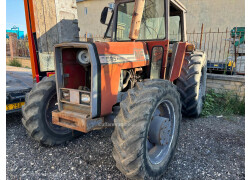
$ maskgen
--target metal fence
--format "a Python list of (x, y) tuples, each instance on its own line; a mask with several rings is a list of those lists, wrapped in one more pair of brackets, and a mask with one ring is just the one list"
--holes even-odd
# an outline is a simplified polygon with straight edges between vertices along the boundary
[(202, 51), (206, 52), (207, 56), (208, 64), (208, 71), (213, 72), (218, 72), (230, 74), (245, 74), (245, 33), (241, 31), (238, 31), (236, 27), (234, 31), (227, 29), (223, 31), (219, 29), (216, 31), (211, 31), (211, 29), (207, 32), (203, 32), (203, 28), (201, 28), (201, 32), (195, 32), (187, 33), (187, 40), (195, 45), (197, 49), (201, 49)]

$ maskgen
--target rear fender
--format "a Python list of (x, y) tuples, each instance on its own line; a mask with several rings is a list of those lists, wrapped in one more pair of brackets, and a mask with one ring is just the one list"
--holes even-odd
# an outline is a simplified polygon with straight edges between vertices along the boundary
[(183, 42), (178, 42), (173, 45), (171, 60), (170, 64), (170, 68), (169, 72), (168, 79), (172, 82), (178, 78), (180, 77), (181, 69), (182, 69), (183, 61), (186, 55), (186, 47), (191, 43)]

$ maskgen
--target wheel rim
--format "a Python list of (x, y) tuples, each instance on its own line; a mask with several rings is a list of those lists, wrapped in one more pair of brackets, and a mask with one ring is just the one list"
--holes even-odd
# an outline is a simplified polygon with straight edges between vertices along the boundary
[(46, 106), (45, 113), (45, 117), (46, 123), (50, 130), (56, 134), (64, 135), (70, 133), (71, 131), (70, 129), (56, 125), (52, 123), (52, 111), (56, 110), (57, 108), (58, 110), (57, 98), (57, 94), (55, 93), (49, 98), (48, 102)]
[(168, 100), (163, 100), (157, 107), (153, 115), (149, 128), (147, 141), (146, 145), (147, 149), (147, 154), (151, 163), (154, 164), (160, 164), (166, 157), (170, 152), (171, 146), (173, 142), (173, 138), (175, 133), (175, 125), (176, 127), (174, 108), (173, 104)]

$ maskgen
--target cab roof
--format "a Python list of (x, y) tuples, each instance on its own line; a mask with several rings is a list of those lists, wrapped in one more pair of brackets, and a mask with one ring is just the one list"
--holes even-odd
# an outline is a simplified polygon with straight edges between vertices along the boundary
[(187, 12), (187, 10), (185, 6), (178, 0), (169, 0), (176, 5), (185, 12)]

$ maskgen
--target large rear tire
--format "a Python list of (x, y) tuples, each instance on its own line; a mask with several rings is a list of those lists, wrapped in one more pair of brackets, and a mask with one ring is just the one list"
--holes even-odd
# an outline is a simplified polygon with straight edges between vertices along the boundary
[(185, 58), (183, 64), (180, 77), (176, 80), (176, 85), (181, 96), (182, 108), (182, 112), (183, 116), (190, 117), (198, 117), (201, 115), (204, 101), (205, 99), (206, 86), (207, 72), (207, 62), (205, 53), (201, 51), (194, 51), (190, 56)]
[(50, 77), (46, 77), (41, 80), (38, 84), (34, 84), (33, 88), (30, 93), (27, 94), (25, 100), (25, 104), (22, 108), (22, 113), (23, 115), (22, 122), (28, 133), (31, 137), (42, 144), (51, 146), (63, 143), (67, 141), (72, 139), (74, 136), (79, 135), (79, 132), (74, 132), (69, 129), (52, 124), (52, 111), (57, 109), (57, 100), (56, 87), (55, 76)]
[(181, 106), (180, 97), (176, 87), (168, 81), (164, 80), (147, 80), (144, 82), (137, 83), (135, 88), (128, 91), (128, 97), (120, 103), (120, 111), (118, 115), (115, 119), (115, 129), (111, 137), (114, 147), (113, 152), (113, 156), (116, 161), (117, 168), (127, 177), (133, 179), (157, 178), (165, 173), (172, 157), (175, 149), (178, 137), (181, 118)]

